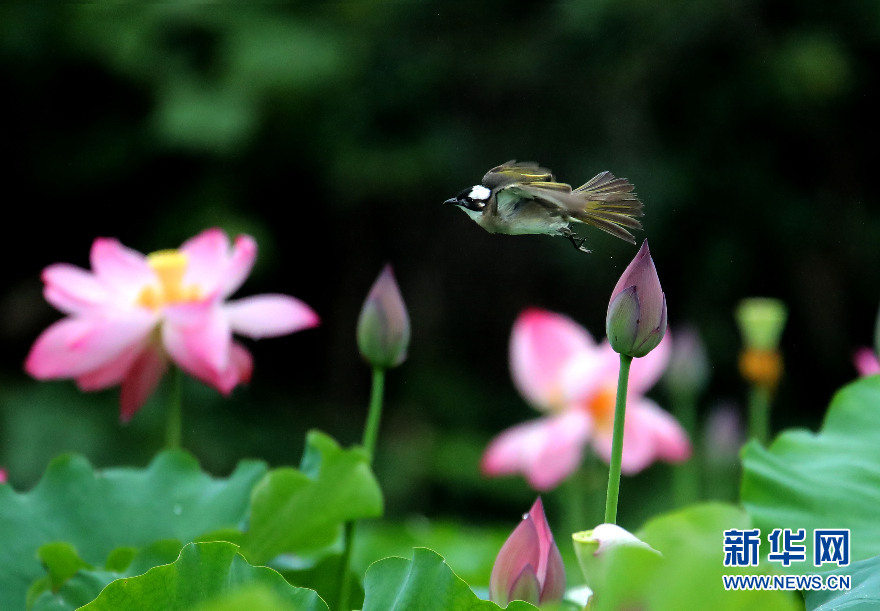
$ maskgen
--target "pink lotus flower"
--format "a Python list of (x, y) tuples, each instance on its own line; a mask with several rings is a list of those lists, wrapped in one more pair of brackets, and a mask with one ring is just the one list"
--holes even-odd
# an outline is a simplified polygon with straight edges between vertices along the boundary
[(226, 302), (248, 276), (256, 257), (256, 242), (248, 235), (237, 236), (232, 247), (224, 231), (216, 228), (207, 230), (185, 242), (178, 250), (159, 251), (146, 256), (110, 238), (96, 238), (90, 252), (91, 272), (66, 263), (52, 265), (43, 270), (44, 294), (48, 302), (68, 316), (47, 328), (34, 343), (24, 365), (27, 372), (39, 380), (73, 378), (81, 390), (93, 391), (121, 384), (121, 419), (127, 422), (146, 401), (172, 361), (184, 371), (228, 395), (237, 384), (249, 382), (252, 370), (252, 357), (246, 348), (232, 339), (233, 332), (253, 338), (280, 336), (319, 324), (317, 315), (301, 301), (287, 295), (267, 294)]
[[(515, 384), (525, 398), (547, 416), (512, 427), (492, 440), (483, 457), (482, 471), (491, 476), (522, 473), (535, 490), (551, 490), (579, 467), (586, 444), (592, 444), (594, 451), (606, 461), (610, 461), (619, 358), (607, 341), (597, 344), (585, 329), (567, 317), (544, 310), (530, 309), (520, 315), (513, 327), (510, 349), (511, 368)], [(668, 336), (648, 355), (633, 361), (629, 381), (623, 449), (622, 473), (634, 474), (658, 459), (673, 462), (683, 461), (690, 457), (691, 447), (686, 433), (673, 417), (643, 395), (659, 378), (669, 360), (670, 340)]]
[(545, 516), (541, 500), (539, 497), (503, 545), (496, 559), (490, 578), (490, 599), (498, 605), (505, 606), (512, 600), (523, 600), (536, 605), (561, 601), (565, 591), (565, 570), (561, 555), (556, 545)]

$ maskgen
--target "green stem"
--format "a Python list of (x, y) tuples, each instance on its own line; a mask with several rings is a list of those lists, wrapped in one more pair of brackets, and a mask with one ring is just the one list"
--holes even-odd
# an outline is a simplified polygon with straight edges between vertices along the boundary
[(609, 476), (606, 500), (605, 523), (616, 523), (621, 470), (626, 401), (629, 372), (633, 357), (620, 354), (620, 367), (616, 400), (613, 433), (612, 452), (609, 470)]
[[(380, 426), (383, 403), (385, 370), (379, 367), (373, 367), (371, 395), (367, 419), (364, 431), (362, 444), (368, 455), (369, 462), (371, 463), (374, 455)], [(350, 598), (351, 582), (349, 575), (353, 544), (356, 530), (356, 521), (350, 521), (345, 524), (344, 533), (344, 547), (340, 564), (338, 610), (343, 611), (350, 611), (349, 602)]]
[(592, 521), (588, 519), (588, 503), (592, 490), (583, 464), (560, 486), (563, 505), (563, 526), (564, 532), (573, 533), (593, 527)]
[(344, 538), (345, 544), (340, 562), (339, 585), (339, 594), (338, 607), (339, 611), (350, 611), (349, 603), (351, 587), (351, 581), (349, 577), (350, 565), (352, 553), (352, 543), (355, 535), (356, 525), (356, 521), (350, 521), (345, 523), (344, 528)]
[(172, 379), (168, 405), (166, 427), (166, 440), (165, 444), (167, 449), (175, 449), (181, 447), (182, 427), (182, 397), (183, 375), (182, 371), (179, 367), (173, 366), (171, 377)]
[(766, 386), (758, 385), (753, 385), (750, 391), (749, 402), (749, 436), (758, 440), (761, 444), (766, 445), (769, 439), (769, 416), (770, 410), (771, 392)]
[(587, 454), (580, 466), (563, 484), (560, 491), (562, 495), (564, 531), (573, 533), (591, 528), (601, 522), (603, 509), (601, 493), (604, 492), (605, 478), (604, 466), (595, 455)]
[(363, 446), (369, 455), (371, 462), (375, 451), (381, 417), (383, 402), (385, 370), (374, 366), (373, 371), (371, 396), (367, 420), (363, 437)]
[(697, 432), (696, 415), (697, 399), (695, 394), (689, 390), (672, 393), (676, 417), (694, 443), (694, 455), (692, 459), (674, 467), (672, 472), (673, 484), (673, 496), (676, 507), (681, 507), (696, 501), (699, 495), (700, 487), (700, 474), (698, 468), (700, 462), (697, 458), (701, 449), (697, 447)]

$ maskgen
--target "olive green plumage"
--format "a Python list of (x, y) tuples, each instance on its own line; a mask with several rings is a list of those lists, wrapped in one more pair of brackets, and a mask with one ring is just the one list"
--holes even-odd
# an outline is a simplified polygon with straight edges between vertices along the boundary
[(445, 202), (462, 208), (472, 219), (489, 232), (515, 235), (530, 234), (560, 235), (568, 239), (581, 250), (588, 252), (583, 246), (584, 239), (579, 237), (569, 226), (573, 223), (589, 224), (631, 243), (636, 243), (630, 229), (642, 229), (637, 218), (643, 216), (643, 205), (634, 192), (634, 187), (625, 178), (617, 178), (609, 172), (602, 172), (575, 190), (567, 183), (556, 182), (553, 172), (533, 162), (518, 162), (511, 160), (492, 169), (485, 174), (480, 184), (462, 191), (455, 197)]

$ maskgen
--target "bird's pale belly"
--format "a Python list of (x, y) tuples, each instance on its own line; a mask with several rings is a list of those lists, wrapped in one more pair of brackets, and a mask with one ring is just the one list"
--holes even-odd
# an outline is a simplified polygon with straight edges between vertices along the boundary
[(510, 235), (532, 235), (536, 234), (557, 235), (560, 229), (568, 226), (569, 221), (565, 220), (560, 217), (552, 217), (536, 218), (518, 218), (514, 221), (504, 218), (496, 218), (486, 223), (480, 223), (485, 229), (491, 233), (505, 234)]

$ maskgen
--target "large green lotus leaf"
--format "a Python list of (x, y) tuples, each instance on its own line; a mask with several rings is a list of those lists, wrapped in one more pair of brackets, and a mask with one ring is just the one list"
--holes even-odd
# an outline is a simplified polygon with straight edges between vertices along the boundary
[[(264, 584), (255, 584), (240, 589), (219, 598), (197, 605), (192, 611), (298, 611), (307, 608), (297, 603), (293, 603), (283, 598), (272, 589)], [(321, 609), (327, 608), (325, 604)]]
[[(81, 611), (189, 611), (198, 605), (219, 609), (228, 608), (227, 596), (241, 609), (276, 609), (302, 611), (328, 611), (328, 607), (315, 591), (289, 585), (280, 574), (270, 568), (251, 566), (237, 551), (237, 546), (227, 542), (188, 543), (182, 550), (178, 559), (173, 563), (152, 568), (143, 575), (116, 580), (109, 584), (94, 601), (82, 607)], [(253, 585), (268, 587), (268, 603), (276, 605), (267, 608), (266, 589), (252, 590)]]
[[(456, 575), (441, 556), (428, 548), (414, 548), (412, 560), (398, 557), (385, 558), (372, 564), (365, 575), (365, 597), (363, 611), (407, 611), (417, 609), (421, 611), (489, 611), (501, 609), (494, 602), (479, 599), (466, 583)], [(535, 611), (536, 607), (526, 602), (514, 601), (507, 606), (508, 611)]]
[(750, 528), (750, 519), (740, 508), (720, 503), (710, 503), (692, 506), (651, 519), (636, 535), (663, 555), (659, 562), (642, 554), (633, 554), (627, 547), (613, 548), (605, 552), (607, 583), (594, 585), (595, 597), (592, 609), (599, 611), (626, 609), (643, 609), (651, 611), (678, 611), (684, 609), (710, 609), (714, 611), (792, 611), (802, 608), (795, 594), (778, 591), (725, 591), (722, 585), (722, 574), (754, 574), (767, 573), (768, 565), (745, 568), (723, 567), (723, 530)]
[(327, 546), (337, 539), (345, 522), (356, 519), (381, 516), (383, 509), (382, 493), (371, 469), (367, 453), (361, 448), (343, 449), (330, 437), (316, 430), (308, 433), (306, 447), (300, 469), (284, 468), (273, 470), (254, 488), (249, 529), (242, 538), (242, 552), (253, 564), (264, 564), (279, 554), (286, 552), (306, 554)]
[(201, 471), (195, 459), (181, 450), (161, 452), (146, 469), (125, 468), (96, 470), (83, 457), (72, 455), (62, 456), (52, 461), (43, 477), (31, 491), (19, 493), (6, 484), (0, 487), (0, 609), (20, 609), (24, 607), (26, 592), (31, 583), (45, 574), (37, 557), (37, 550), (46, 543), (65, 541), (71, 544), (87, 564), (103, 565), (111, 551), (120, 547), (142, 547), (156, 540), (172, 538), (186, 542), (209, 530), (240, 525), (247, 513), (251, 490), (266, 471), (265, 463), (244, 460), (228, 478), (215, 479)]
[(842, 567), (823, 574), (823, 581), (830, 575), (847, 576), (851, 577), (850, 589), (845, 591), (825, 590), (805, 591), (805, 604), (807, 611), (833, 611), (841, 609), (854, 610), (860, 609), (866, 611), (880, 608), (880, 555), (875, 557), (854, 563), (847, 567)]
[[(850, 549), (852, 562), (880, 554), (880, 375), (861, 379), (841, 389), (833, 398), (820, 432), (816, 434), (801, 430), (790, 430), (779, 435), (767, 450), (756, 442), (748, 443), (743, 452), (744, 472), (742, 486), (742, 501), (761, 533), (767, 547), (766, 537), (774, 528), (806, 529), (807, 561), (793, 563), (785, 572), (817, 572), (812, 563), (812, 531), (818, 528), (851, 529)], [(825, 569), (837, 567), (825, 564)]]

